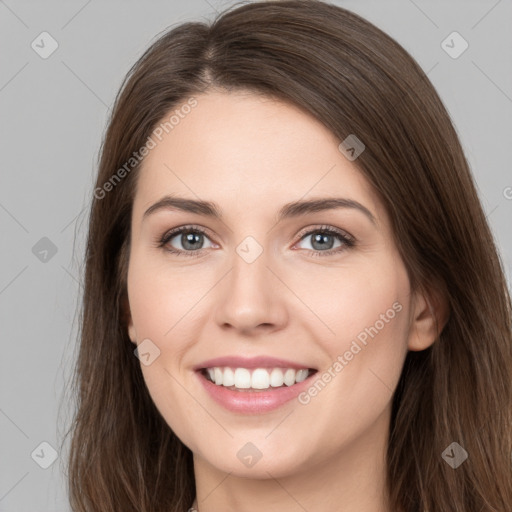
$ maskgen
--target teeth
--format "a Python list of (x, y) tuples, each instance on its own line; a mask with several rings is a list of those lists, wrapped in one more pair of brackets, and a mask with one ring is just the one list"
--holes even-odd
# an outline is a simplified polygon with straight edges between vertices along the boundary
[(293, 369), (287, 369), (284, 375), (284, 383), (288, 386), (294, 385), (295, 381), (296, 371)]
[(302, 370), (298, 370), (296, 376), (296, 382), (301, 382), (305, 380), (308, 377), (309, 371), (305, 369), (300, 369)]
[(290, 368), (259, 368), (252, 370), (244, 368), (237, 368), (233, 369), (229, 367), (206, 368), (210, 380), (217, 385), (221, 385), (227, 387), (233, 387), (237, 389), (256, 389), (260, 390), (272, 387), (292, 386), (294, 384), (304, 381), (309, 375), (309, 369), (301, 369), (297, 370)]
[(235, 384), (235, 380), (234, 373), (231, 368), (225, 368), (223, 373), (223, 377), (222, 384), (227, 387), (232, 386)]
[(270, 385), (273, 387), (280, 387), (282, 386), (284, 382), (284, 378), (283, 373), (280, 368), (276, 368), (274, 369), (273, 369), (270, 375)]
[(236, 368), (234, 375), (234, 384), (236, 388), (243, 389), (247, 389), (251, 387), (251, 376), (250, 371), (244, 368)]
[(255, 369), (251, 377), (251, 387), (255, 389), (268, 389), (270, 385), (270, 377), (268, 371), (264, 369)]

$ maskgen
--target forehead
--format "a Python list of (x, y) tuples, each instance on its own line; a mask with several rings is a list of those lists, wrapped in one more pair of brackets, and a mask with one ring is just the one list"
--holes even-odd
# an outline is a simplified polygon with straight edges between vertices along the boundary
[(237, 216), (261, 207), (269, 208), (310, 196), (335, 197), (342, 196), (365, 202), (378, 218), (382, 213), (377, 197), (359, 169), (338, 150), (340, 141), (323, 124), (294, 105), (249, 92), (212, 92), (196, 96), (197, 105), (166, 133), (162, 135), (146, 157), (140, 170), (134, 207), (139, 214), (163, 195), (171, 193), (192, 198), (210, 199), (226, 207), (238, 205)]

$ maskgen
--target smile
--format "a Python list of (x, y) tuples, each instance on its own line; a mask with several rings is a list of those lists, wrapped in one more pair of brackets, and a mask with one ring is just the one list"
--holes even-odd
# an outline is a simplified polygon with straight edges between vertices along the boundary
[(225, 367), (210, 367), (202, 370), (203, 376), (217, 386), (222, 386), (231, 390), (244, 391), (251, 391), (266, 390), (270, 388), (275, 388), (290, 387), (307, 379), (315, 370), (303, 368), (302, 369), (288, 368), (258, 368), (254, 369)]
[(214, 402), (230, 412), (246, 415), (263, 414), (279, 408), (290, 402), (295, 398), (311, 384), (313, 375), (317, 373), (317, 369), (309, 368), (305, 365), (298, 362), (264, 356), (248, 358), (232, 356), (227, 356), (208, 360), (198, 364), (193, 369), (203, 388), (206, 392), (205, 398)]

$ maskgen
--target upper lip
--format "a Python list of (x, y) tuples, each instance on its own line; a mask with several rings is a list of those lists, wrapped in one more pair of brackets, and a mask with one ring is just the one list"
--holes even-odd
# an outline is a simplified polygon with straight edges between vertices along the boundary
[(309, 365), (283, 359), (276, 358), (268, 356), (247, 357), (233, 356), (225, 356), (211, 359), (202, 362), (194, 366), (194, 370), (199, 370), (207, 368), (220, 367), (247, 368), (247, 369), (262, 368), (283, 368), (306, 369), (312, 369)]

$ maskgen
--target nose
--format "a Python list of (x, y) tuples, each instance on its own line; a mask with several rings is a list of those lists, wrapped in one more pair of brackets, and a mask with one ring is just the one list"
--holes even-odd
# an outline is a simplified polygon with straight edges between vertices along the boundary
[(215, 314), (215, 320), (222, 330), (232, 330), (244, 335), (253, 336), (263, 333), (270, 333), (284, 328), (288, 320), (287, 309), (285, 305), (286, 297), (286, 288), (279, 278), (275, 268), (270, 268), (270, 262), (265, 251), (253, 261), (246, 260), (238, 254), (234, 255), (233, 266), (221, 283), (220, 295)]

